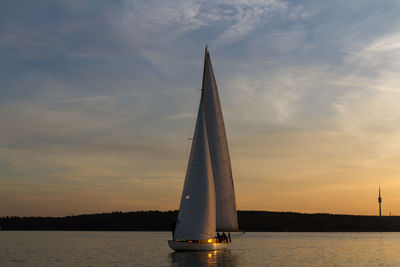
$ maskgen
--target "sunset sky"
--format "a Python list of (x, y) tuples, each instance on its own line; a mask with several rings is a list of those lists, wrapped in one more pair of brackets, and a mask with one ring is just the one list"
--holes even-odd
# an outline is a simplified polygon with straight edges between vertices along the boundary
[(2, 1), (0, 9), (0, 216), (63, 216), (73, 214), (119, 211), (178, 209), (189, 152), (201, 87), (204, 47), (208, 44), (219, 90), (231, 156), (238, 209), (376, 215), (378, 211), (377, 195), (379, 183), (382, 189), (382, 213), (400, 216), (400, 1), (318, 1), (242, 0), (200, 1), (191, 0), (77, 1), (21, 1)]

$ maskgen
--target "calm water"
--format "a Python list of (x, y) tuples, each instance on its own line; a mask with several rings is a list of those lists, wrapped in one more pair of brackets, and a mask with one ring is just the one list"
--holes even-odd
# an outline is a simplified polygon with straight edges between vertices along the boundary
[(233, 235), (233, 242), (229, 250), (217, 252), (184, 252), (176, 253), (169, 249), (166, 240), (170, 237), (170, 233), (162, 232), (104, 232), (12, 231), (0, 231), (0, 266), (217, 266), (346, 266), (400, 266), (400, 233), (250, 233)]

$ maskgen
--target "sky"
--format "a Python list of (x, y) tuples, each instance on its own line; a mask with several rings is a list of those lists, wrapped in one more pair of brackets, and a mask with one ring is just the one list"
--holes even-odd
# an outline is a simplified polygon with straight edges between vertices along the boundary
[(400, 1), (335, 1), (233, 0), (210, 1), (190, 0), (116, 0), (62, 1), (44, 0), (34, 1), (1, 1), (0, 9), (0, 216), (61, 216), (99, 212), (178, 209), (187, 163), (201, 87), (204, 48), (208, 44), (220, 94), (231, 158), (238, 210), (292, 211), (296, 212), (376, 215), (378, 211), (377, 195), (379, 183), (382, 189), (382, 211), (384, 215), (400, 215), (400, 15)]

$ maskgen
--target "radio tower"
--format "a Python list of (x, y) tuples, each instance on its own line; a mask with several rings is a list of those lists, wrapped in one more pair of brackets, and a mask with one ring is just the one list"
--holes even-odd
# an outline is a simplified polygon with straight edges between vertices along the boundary
[(379, 216), (381, 216), (381, 204), (382, 200), (381, 195), (380, 184), (379, 186), (379, 195), (378, 199), (379, 207)]

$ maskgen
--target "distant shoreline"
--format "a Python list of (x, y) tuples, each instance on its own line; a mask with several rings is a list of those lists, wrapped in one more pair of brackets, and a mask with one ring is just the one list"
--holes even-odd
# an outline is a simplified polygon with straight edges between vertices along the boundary
[[(400, 232), (400, 216), (387, 216), (343, 215), (320, 213), (310, 214), (291, 212), (247, 211), (238, 211), (239, 229), (248, 232)], [(178, 211), (137, 211), (135, 212), (120, 212), (102, 213), (60, 217), (24, 217), (12, 216), (0, 217), (0, 224), (1, 230), (46, 230), (83, 231), (170, 231), (175, 223)]]

